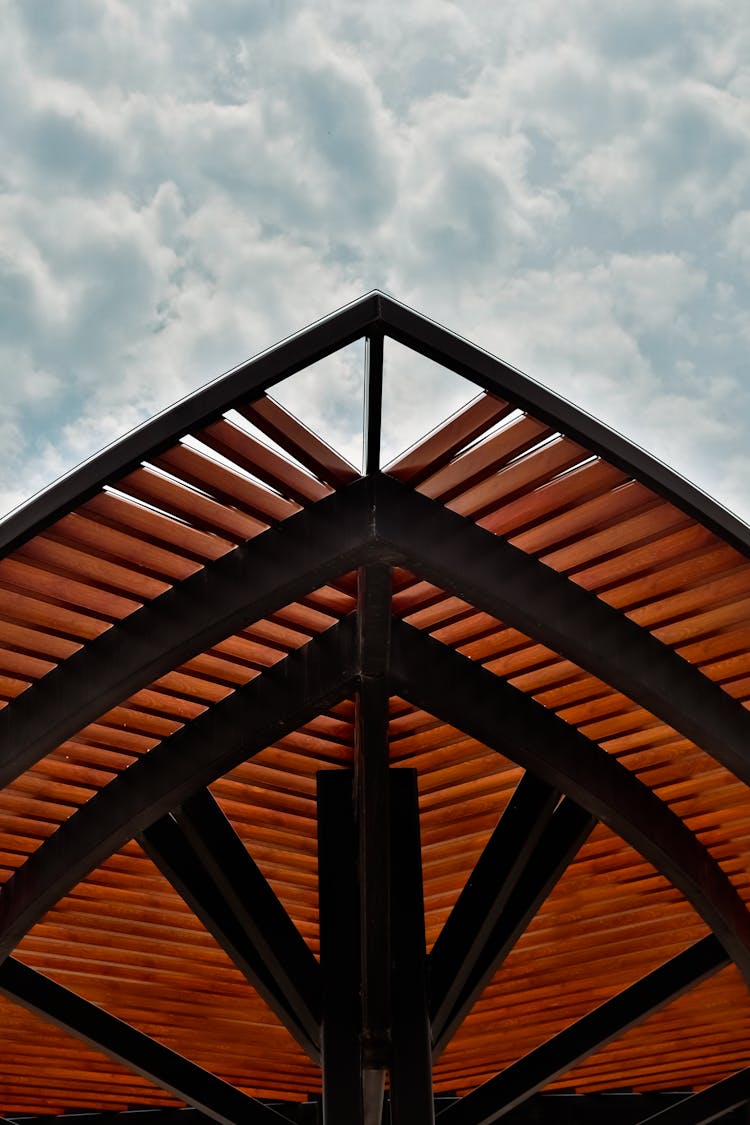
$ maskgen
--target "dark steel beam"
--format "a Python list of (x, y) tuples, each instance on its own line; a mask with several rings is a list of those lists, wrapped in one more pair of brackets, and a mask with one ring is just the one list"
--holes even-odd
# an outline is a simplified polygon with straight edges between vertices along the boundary
[(0, 528), (0, 555), (9, 552), (51, 523), (87, 500), (107, 483), (112, 484), (146, 460), (152, 459), (186, 435), (201, 429), (230, 409), (258, 397), (272, 386), (362, 337), (372, 328), (379, 328), (381, 296), (374, 291), (240, 365), (115, 443), (9, 516)]
[(351, 692), (356, 676), (356, 621), (353, 615), (341, 621), (175, 733), (130, 766), (63, 823), (6, 882), (0, 900), (0, 957), (10, 952), (33, 924), (81, 879), (134, 836), (240, 762), (263, 750)]
[(639, 1125), (704, 1125), (724, 1118), (730, 1113), (750, 1103), (750, 1068), (746, 1068), (707, 1088), (682, 1100), (677, 1104), (640, 1121)]
[(415, 770), (395, 769), (391, 771), (391, 913), (392, 977), (391, 992), (392, 1014), (392, 1049), (390, 1071), (390, 1105), (392, 1125), (434, 1125), (430, 1024), (428, 1016), (425, 929), (417, 783), (417, 775)]
[(483, 990), (495, 974), (596, 825), (596, 818), (566, 796), (560, 803), (542, 837), (533, 852), (518, 884), (513, 888), (506, 905), (478, 956), (464, 988), (446, 1019), (433, 1033), (433, 1058), (443, 1050)]
[(114, 1016), (15, 959), (10, 958), (0, 965), (0, 993), (133, 1070), (222, 1125), (283, 1125), (284, 1117)]
[(627, 1030), (727, 965), (730, 959), (714, 935), (710, 935), (670, 960), (516, 1062), (441, 1113), (438, 1119), (441, 1125), (489, 1125), (502, 1119), (534, 1093)]
[(497, 395), (572, 438), (653, 489), (659, 494), (710, 528), (745, 554), (750, 554), (750, 530), (745, 523), (668, 467), (620, 435), (508, 364), (433, 321), (386, 295), (380, 296), (380, 322), (385, 333), (390, 338), (464, 377), (482, 389)]
[[(570, 1093), (543, 1093), (535, 1095), (506, 1117), (506, 1121), (515, 1125), (603, 1125), (635, 1125), (668, 1108), (687, 1101), (686, 1092), (682, 1090), (642, 1093), (624, 1091), (580, 1094)], [(12, 1113), (9, 1120), (15, 1125), (205, 1125), (206, 1116), (193, 1109), (166, 1108), (154, 1109), (142, 1108), (123, 1111), (66, 1112), (59, 1115), (46, 1114), (36, 1115)], [(265, 1103), (298, 1125), (321, 1125), (319, 1102), (270, 1101)], [(440, 1095), (435, 1098), (435, 1111), (439, 1112), (457, 1099)]]
[(40, 680), (0, 713), (0, 784), (7, 781), (116, 703), (248, 622), (283, 605), (347, 569), (369, 562), (401, 562), (489, 613), (531, 635), (608, 682), (663, 719), (750, 783), (750, 714), (699, 671), (621, 613), (525, 553), (395, 481), (380, 476), (352, 484), (218, 560), (111, 629)]
[(203, 788), (172, 812), (145, 829), (138, 837), (142, 847), (313, 1060), (320, 1061), (320, 987), (318, 963), (289, 916), (209, 791)]
[(363, 462), (365, 474), (377, 473), (380, 467), (383, 383), (383, 335), (381, 331), (376, 330), (369, 333), (366, 340), (363, 439), (364, 445)]
[(439, 936), (429, 957), (431, 992), (433, 1058), (443, 1050), (483, 990), (591, 832), (597, 820), (568, 797), (555, 808), (559, 792), (527, 773), (523, 778)]
[(520, 781), (441, 931), (429, 956), (430, 1006), (433, 1045), (442, 1040), (446, 1023), (471, 978), (514, 888), (520, 879), (533, 851), (550, 819), (559, 798), (559, 792), (527, 772)]
[(390, 642), (391, 603), (391, 572), (386, 565), (370, 565), (358, 569), (358, 645), (359, 681), (355, 704), (355, 740), (354, 773), (359, 862), (362, 974), (363, 1057), (366, 1068), (380, 1073), (380, 1080), (370, 1075), (368, 1085), (372, 1104), (382, 1105), (383, 1082), (388, 1060), (390, 1032), (390, 970), (389, 780), (388, 713), (389, 689), (387, 679)]
[(377, 531), (379, 542), (397, 547), (405, 566), (487, 613), (525, 633), (605, 681), (669, 724), (750, 784), (750, 712), (696, 668), (622, 613), (527, 553), (392, 479), (383, 478), (377, 488)]
[(412, 702), (515, 761), (561, 791), (624, 838), (680, 889), (723, 943), (745, 975), (750, 980), (750, 915), (734, 887), (705, 847), (667, 805), (613, 757), (526, 694), (437, 641), (402, 622), (394, 620), (391, 635), (391, 675), (398, 692)]
[(750, 532), (747, 525), (649, 454), (507, 364), (445, 328), (382, 293), (373, 292), (238, 367), (111, 446), (5, 519), (0, 536), (0, 554), (5, 554), (96, 493), (106, 483), (113, 483), (144, 461), (154, 457), (184, 436), (207, 425), (227, 410), (253, 398), (289, 376), (362, 337), (380, 332), (520, 407), (568, 435), (638, 479), (706, 525), (745, 554), (750, 554)]
[(357, 832), (354, 813), (353, 772), (348, 770), (331, 770), (318, 773), (318, 848), (320, 943), (322, 994), (323, 1125), (365, 1125), (365, 1115), (361, 1033), (362, 1015), (360, 995), (361, 965), (359, 901), (357, 873)]
[(216, 560), (111, 628), (54, 669), (0, 712), (0, 786), (5, 784), (74, 733), (137, 690), (250, 623), (282, 607), (366, 560), (371, 537), (372, 484), (362, 479), (310, 507)]

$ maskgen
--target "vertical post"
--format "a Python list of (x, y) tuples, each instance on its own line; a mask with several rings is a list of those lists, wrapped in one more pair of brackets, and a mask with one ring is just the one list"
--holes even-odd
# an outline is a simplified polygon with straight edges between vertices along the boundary
[(432, 1086), (431, 1039), (427, 1000), (426, 958), (421, 852), (416, 770), (391, 770), (391, 852), (392, 1052), (390, 1074), (391, 1125), (434, 1125), (434, 1108)]
[(355, 779), (360, 887), (362, 1026), (363, 1079), (365, 1087), (365, 1125), (380, 1125), (385, 1075), (390, 1053), (390, 924), (388, 702), (389, 696), (387, 674), (390, 639), (391, 600), (391, 570), (385, 565), (368, 565), (360, 569), (358, 576), (359, 652), (360, 683), (355, 708)]
[(353, 805), (353, 774), (346, 769), (318, 773), (318, 844), (322, 1011), (323, 1125), (365, 1125), (362, 1089), (360, 978), (359, 896), (357, 880), (357, 842)]
[(363, 463), (365, 476), (379, 471), (380, 462), (382, 406), (384, 333), (376, 331), (367, 337), (365, 356), (364, 418), (363, 432), (364, 450)]

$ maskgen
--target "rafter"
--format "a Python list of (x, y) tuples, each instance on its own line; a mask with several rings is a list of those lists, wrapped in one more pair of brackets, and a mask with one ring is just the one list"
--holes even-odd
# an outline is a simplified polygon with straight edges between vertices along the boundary
[(201, 788), (343, 698), (351, 690), (356, 674), (356, 620), (349, 616), (170, 736), (124, 771), (66, 821), (7, 881), (0, 897), (0, 956), (10, 953), (25, 932), (72, 887), (122, 845)]
[(189, 905), (307, 1053), (315, 1062), (320, 1062), (319, 965), (287, 913), (208, 790), (198, 791), (170, 814), (146, 828), (138, 837), (146, 852)]
[[(540, 774), (541, 791), (527, 806), (526, 834), (505, 817), (433, 953), (434, 1049), (439, 1052), (600, 816), (680, 888), (718, 935), (699, 943), (448, 1110), (448, 1120), (467, 1125), (496, 1120), (526, 1101), (539, 1076), (558, 1072), (676, 993), (726, 961), (721, 943), (750, 978), (750, 921), (731, 883), (694, 835), (636, 776), (524, 695), (441, 645), (395, 621), (392, 668), (390, 598), (382, 595), (390, 566), (401, 565), (526, 634), (605, 681), (750, 783), (750, 715), (716, 684), (618, 611), (539, 561), (379, 473), (383, 347), (387, 336), (450, 368), (497, 397), (502, 411), (518, 406), (636, 478), (750, 556), (748, 529), (650, 457), (502, 363), (381, 294), (372, 294), (249, 363), (125, 439), (4, 523), (0, 547), (10, 549), (145, 461), (153, 461), (235, 405), (249, 418), (266, 388), (356, 339), (367, 339), (364, 479), (351, 483), (352, 471), (275, 406), (266, 417), (309, 467), (341, 490), (235, 550), (120, 622), (22, 693), (0, 714), (0, 786), (126, 697), (218, 641), (356, 566), (360, 567), (359, 630), (346, 620), (163, 742), (80, 809), (9, 880), (0, 900), (0, 974), (44, 1003), (53, 1021), (61, 1009), (58, 986), (31, 978), (22, 963), (1, 958), (60, 895), (129, 836), (140, 831), (152, 856), (313, 1057), (317, 1053), (316, 963), (231, 828), (202, 786), (340, 698), (356, 690), (356, 777), (341, 831), (321, 846), (329, 873), (340, 871), (346, 884), (348, 940), (328, 938), (328, 985), (342, 969), (358, 1015), (338, 1025), (336, 1047), (349, 1062), (336, 1120), (375, 1125), (381, 1116), (383, 1058), (391, 1060), (394, 1120), (430, 1118), (429, 1052), (418, 866), (396, 860), (418, 856), (415, 802), (392, 819), (389, 799), (403, 781), (388, 776), (387, 721), (389, 690), (400, 694)], [(663, 1121), (698, 1125), (731, 1112), (743, 1087), (742, 1073), (658, 1115)], [(68, 993), (64, 1015), (106, 1050), (113, 1040), (138, 1061), (146, 1047)], [(239, 1108), (208, 1076), (216, 1120), (238, 1120)], [(157, 1052), (156, 1061), (189, 1085), (202, 1079)], [(328, 901), (341, 889), (329, 878)], [(567, 793), (552, 812), (557, 790)]]
[(0, 993), (125, 1065), (222, 1125), (283, 1125), (284, 1117), (131, 1026), (14, 958), (9, 958), (0, 965)]
[(726, 966), (730, 959), (713, 934), (696, 943), (519, 1060), (441, 1113), (438, 1119), (441, 1125), (492, 1125), (503, 1118), (541, 1088), (634, 1025)]

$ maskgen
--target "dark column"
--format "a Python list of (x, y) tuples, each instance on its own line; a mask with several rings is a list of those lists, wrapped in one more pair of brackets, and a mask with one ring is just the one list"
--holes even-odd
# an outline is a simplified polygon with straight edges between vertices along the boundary
[(359, 893), (357, 878), (357, 840), (353, 806), (353, 777), (351, 771), (335, 770), (318, 773), (318, 842), (322, 1008), (323, 1125), (364, 1125), (361, 1056)]
[(392, 1052), (390, 1073), (391, 1125), (434, 1125), (431, 1059), (431, 1040), (427, 1004), (425, 931), (416, 770), (391, 770), (391, 855), (392, 1035)]
[(391, 573), (387, 566), (375, 564), (361, 567), (358, 574), (358, 655), (360, 679), (356, 702), (355, 745), (355, 783), (360, 891), (362, 1028), (363, 1075), (366, 1125), (379, 1125), (382, 1113), (385, 1074), (390, 1058), (390, 925), (388, 689), (387, 674), (389, 659), (391, 604)]

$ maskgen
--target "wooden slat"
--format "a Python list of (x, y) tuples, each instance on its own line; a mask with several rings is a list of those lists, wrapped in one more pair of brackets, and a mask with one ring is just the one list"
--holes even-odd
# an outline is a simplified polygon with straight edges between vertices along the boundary
[(211, 425), (196, 436), (205, 444), (257, 478), (266, 482), (291, 499), (301, 504), (321, 499), (330, 492), (330, 488), (306, 473), (230, 422), (224, 419)]
[(513, 408), (502, 400), (487, 394), (481, 394), (439, 425), (429, 434), (417, 442), (387, 466), (385, 471), (398, 480), (416, 485), (426, 477), (433, 474), (484, 432), (512, 412)]
[(334, 449), (328, 445), (270, 396), (263, 396), (246, 407), (240, 408), (239, 413), (274, 441), (285, 449), (298, 461), (317, 476), (322, 481), (336, 488), (351, 482), (359, 475), (356, 469)]

